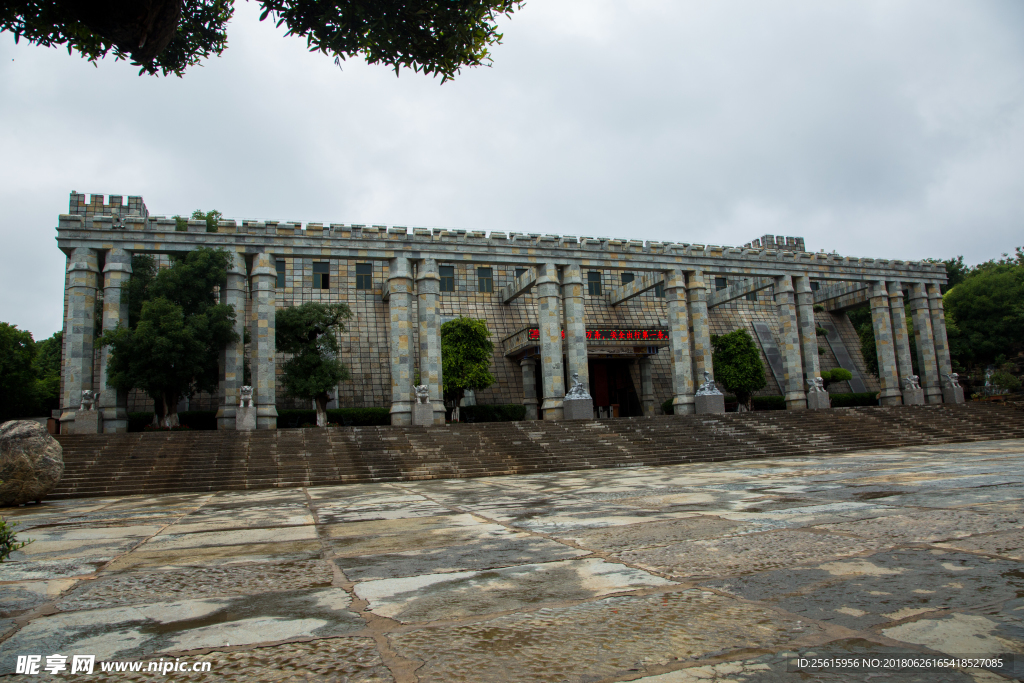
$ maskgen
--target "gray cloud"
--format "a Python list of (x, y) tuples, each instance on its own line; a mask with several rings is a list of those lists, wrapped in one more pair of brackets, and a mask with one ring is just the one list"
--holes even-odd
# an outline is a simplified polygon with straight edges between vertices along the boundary
[(1024, 152), (1024, 7), (1017, 0), (957, 2), (951, 0), (727, 2), (535, 0), (504, 25), (505, 44), (496, 49), (494, 68), (469, 70), (443, 87), (435, 79), (349, 61), (341, 70), (268, 22), (259, 23), (252, 3), (239, 3), (226, 54), (179, 79), (139, 77), (129, 64), (106, 61), (98, 69), (63, 51), (13, 45), (10, 35), (0, 35), (0, 190), (5, 266), (0, 277), (0, 317), (45, 337), (60, 327), (63, 258), (55, 246), (53, 228), (71, 190), (144, 195), (152, 212), (167, 215), (217, 207), (229, 217), (432, 226), (740, 244), (764, 233), (802, 235), (810, 248), (890, 258), (948, 257), (959, 253), (976, 263), (1022, 243)]

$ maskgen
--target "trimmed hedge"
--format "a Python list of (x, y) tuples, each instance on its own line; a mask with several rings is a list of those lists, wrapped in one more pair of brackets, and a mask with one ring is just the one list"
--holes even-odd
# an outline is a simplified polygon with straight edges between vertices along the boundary
[[(187, 427), (191, 430), (217, 430), (216, 411), (180, 411), (178, 417), (180, 426)], [(130, 412), (128, 416), (128, 432), (139, 432), (144, 431), (146, 427), (152, 424), (154, 412)]]
[[(351, 408), (331, 409), (327, 410), (328, 424), (347, 426), (372, 426), (391, 425), (389, 408), (372, 407), (374, 408)], [(277, 423), (279, 428), (290, 428), (316, 425), (316, 411), (311, 409), (279, 409)]]
[(864, 392), (860, 393), (846, 393), (830, 394), (831, 404), (833, 408), (844, 407), (869, 406), (876, 406), (879, 405), (876, 392)]
[(485, 405), (463, 406), (459, 408), (461, 422), (496, 422), (521, 421), (525, 419), (526, 409), (525, 405), (519, 404), (507, 404), (503, 405)]
[(752, 403), (754, 410), (764, 411), (769, 410), (786, 410), (785, 396), (775, 395), (773, 396), (756, 396), (752, 398)]

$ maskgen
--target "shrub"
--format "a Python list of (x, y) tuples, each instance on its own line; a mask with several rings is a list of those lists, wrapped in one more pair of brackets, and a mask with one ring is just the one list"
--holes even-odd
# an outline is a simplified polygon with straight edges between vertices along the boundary
[(673, 405), (674, 398), (669, 398), (660, 405), (662, 409), (664, 414), (669, 415), (674, 414)]
[(1020, 390), (1021, 386), (1021, 381), (1016, 377), (1005, 370), (999, 370), (991, 374), (990, 378), (991, 384), (1011, 393)]
[(13, 528), (17, 526), (17, 522), (7, 522), (0, 516), (0, 562), (6, 560), (12, 552), (16, 551), (32, 542), (32, 540), (17, 542), (15, 539), (16, 533)]
[(464, 406), (460, 407), (460, 418), (462, 422), (496, 422), (521, 421), (525, 419), (526, 409), (524, 404), (505, 404), (503, 405), (484, 405)]
[(831, 404), (833, 408), (844, 407), (867, 406), (874, 406), (878, 405), (877, 393), (873, 392), (863, 392), (861, 393), (844, 393), (830, 394)]
[(824, 388), (827, 388), (830, 384), (845, 381), (851, 380), (853, 376), (851, 372), (843, 368), (836, 368), (829, 371), (821, 371), (820, 375), (823, 381)]

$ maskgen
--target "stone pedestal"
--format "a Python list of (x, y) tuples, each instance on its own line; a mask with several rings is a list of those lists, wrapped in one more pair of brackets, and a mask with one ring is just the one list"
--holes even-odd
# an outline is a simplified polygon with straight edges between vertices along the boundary
[(699, 394), (694, 397), (694, 403), (697, 414), (707, 414), (712, 413), (716, 414), (725, 413), (725, 408), (724, 395), (720, 393), (715, 394)]
[(252, 431), (256, 429), (257, 423), (256, 417), (257, 415), (257, 408), (254, 406), (238, 406), (235, 411), (235, 427), (236, 431)]
[(413, 404), (412, 419), (413, 426), (432, 426), (434, 423), (434, 409), (432, 405), (428, 403), (418, 403)]
[(828, 392), (824, 391), (810, 391), (806, 393), (807, 409), (827, 409), (831, 408), (830, 400)]
[[(965, 402), (963, 387), (961, 386), (949, 387), (951, 386), (945, 386), (942, 390), (944, 404), (945, 403), (961, 404)], [(923, 395), (922, 397), (922, 404), (923, 402)]]
[(921, 388), (916, 388), (912, 389), (904, 389), (902, 393), (904, 405), (924, 405), (925, 401), (924, 390)]
[(102, 421), (98, 410), (78, 410), (73, 423), (73, 428), (72, 433), (77, 434), (96, 434), (101, 432)]
[(568, 420), (590, 420), (594, 419), (594, 408), (592, 398), (581, 398), (575, 399), (566, 397), (563, 401), (563, 419)]

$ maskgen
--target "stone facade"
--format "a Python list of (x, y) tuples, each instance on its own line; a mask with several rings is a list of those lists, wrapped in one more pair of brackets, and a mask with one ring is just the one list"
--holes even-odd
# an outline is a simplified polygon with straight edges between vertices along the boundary
[[(525, 403), (528, 419), (561, 419), (568, 378), (575, 372), (593, 396), (596, 416), (652, 414), (669, 398), (679, 413), (694, 412), (697, 379), (712, 372), (710, 336), (760, 324), (768, 336), (755, 336), (764, 353), (768, 386), (759, 394), (785, 394), (790, 409), (807, 408), (806, 389), (821, 372), (839, 365), (831, 344), (840, 342), (867, 390), (882, 391), (884, 403), (900, 403), (907, 349), (906, 322), (895, 317), (895, 293), (909, 288), (928, 402), (941, 402), (940, 373), (949, 361), (938, 288), (946, 278), (941, 264), (851, 258), (803, 251), (803, 239), (764, 236), (741, 248), (529, 234), (288, 223), (271, 221), (221, 221), (215, 234), (198, 223), (178, 232), (172, 219), (149, 216), (142, 199), (72, 194), (71, 213), (59, 216), (58, 245), (68, 257), (61, 422), (71, 427), (84, 389), (99, 391), (104, 431), (123, 431), (126, 409), (148, 409), (146, 397), (122, 397), (105, 389), (104, 359), (94, 345), (95, 335), (126, 318), (119, 287), (131, 276), (131, 254), (148, 252), (165, 265), (170, 254), (202, 246), (227, 249), (233, 260), (219, 298), (239, 309), (239, 331), (248, 324), (252, 341), (223, 351), (220, 396), (198, 398), (192, 406), (217, 409), (220, 429), (233, 429), (245, 353), (250, 361), (259, 429), (274, 428), (278, 407), (299, 406), (277, 390), (284, 356), (276, 352), (273, 331), (275, 309), (309, 301), (346, 302), (354, 312), (342, 339), (341, 357), (353, 378), (338, 387), (337, 404), (343, 407), (389, 406), (394, 424), (411, 424), (415, 379), (427, 386), (436, 425), (443, 421), (439, 325), (459, 315), (487, 320), (495, 346), (493, 386), (476, 394), (477, 403)], [(881, 384), (866, 371), (855, 330), (841, 311), (870, 299), (880, 358)], [(825, 345), (815, 331), (824, 323), (839, 334)], [(831, 391), (850, 391), (845, 382), (830, 386)], [(782, 359), (775, 373), (770, 362), (773, 353)]]

